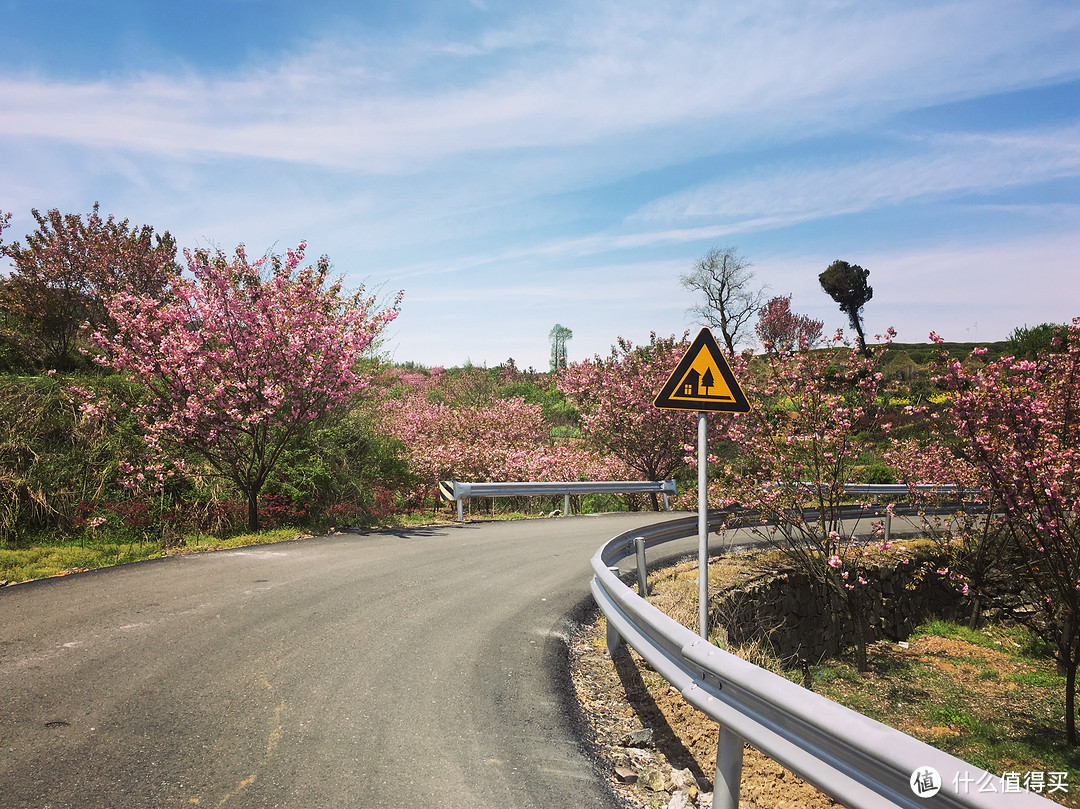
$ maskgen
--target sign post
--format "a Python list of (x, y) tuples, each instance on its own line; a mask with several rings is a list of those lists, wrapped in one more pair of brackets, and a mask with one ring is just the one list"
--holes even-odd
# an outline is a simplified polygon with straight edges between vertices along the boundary
[(697, 430), (699, 572), (698, 601), (699, 635), (708, 639), (708, 496), (707, 492), (708, 468), (707, 412), (749, 412), (750, 406), (709, 328), (703, 328), (694, 340), (654, 400), (655, 408), (698, 411)]
[(698, 555), (699, 559), (698, 592), (698, 613), (699, 633), (702, 638), (708, 639), (708, 494), (707, 490), (708, 472), (708, 463), (707, 412), (699, 410), (697, 420), (698, 496)]

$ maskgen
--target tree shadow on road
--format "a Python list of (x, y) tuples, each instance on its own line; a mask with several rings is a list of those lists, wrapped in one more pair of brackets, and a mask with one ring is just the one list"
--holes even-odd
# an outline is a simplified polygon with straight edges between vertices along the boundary
[(354, 528), (340, 529), (339, 533), (360, 538), (371, 536), (383, 537), (390, 536), (401, 539), (429, 538), (443, 534), (449, 529), (457, 529), (461, 527), (455, 524), (445, 525), (426, 525), (414, 526), (367, 528)]

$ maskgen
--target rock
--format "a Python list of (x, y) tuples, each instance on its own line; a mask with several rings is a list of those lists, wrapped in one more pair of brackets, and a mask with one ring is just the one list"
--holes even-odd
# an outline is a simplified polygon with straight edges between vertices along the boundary
[(635, 784), (638, 780), (638, 774), (632, 769), (625, 767), (617, 766), (614, 770), (615, 777), (620, 783), (627, 784)]
[(667, 809), (687, 809), (691, 804), (691, 799), (689, 793), (684, 790), (678, 790), (673, 795), (667, 805)]
[(707, 793), (701, 793), (697, 800), (697, 805), (699, 809), (712, 809), (713, 797), (712, 791)]
[(640, 769), (649, 764), (654, 758), (653, 754), (650, 750), (642, 748), (624, 748), (632, 761)]
[(639, 783), (651, 790), (656, 792), (665, 791), (666, 783), (664, 776), (660, 769), (654, 767), (644, 770), (639, 777)]
[(681, 770), (672, 769), (669, 780), (672, 785), (672, 789), (679, 790), (687, 792), (691, 801), (697, 798), (699, 791), (699, 785), (696, 778), (690, 769), (686, 768)]
[(621, 742), (623, 747), (630, 747), (641, 748), (654, 746), (654, 741), (653, 730), (650, 728), (640, 728), (630, 732), (624, 736)]
[(697, 782), (695, 777), (689, 768), (678, 770), (672, 768), (671, 777), (671, 781), (675, 789), (683, 789), (687, 790), (691, 788), (697, 790)]

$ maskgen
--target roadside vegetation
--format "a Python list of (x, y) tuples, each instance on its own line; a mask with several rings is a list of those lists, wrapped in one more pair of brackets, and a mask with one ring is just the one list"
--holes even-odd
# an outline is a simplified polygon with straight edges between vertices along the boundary
[[(876, 720), (900, 730), (999, 777), (1003, 775), (1066, 806), (1080, 806), (1080, 793), (1075, 782), (1080, 766), (1080, 753), (1067, 743), (1063, 720), (1065, 709), (1065, 677), (1059, 673), (1053, 650), (1037, 635), (1015, 620), (986, 620), (976, 630), (955, 621), (932, 618), (919, 624), (902, 639), (882, 639), (867, 646), (867, 664), (861, 672), (853, 656), (825, 657), (803, 668), (778, 656), (765, 638), (729, 647), (729, 651)], [(691, 560), (649, 573), (649, 602), (696, 632), (697, 619), (693, 596), (697, 587), (697, 560)], [(782, 553), (769, 549), (742, 552), (712, 559), (709, 568), (709, 586), (712, 597), (767, 575), (791, 572)], [(708, 718), (697, 713), (672, 730), (685, 740), (695, 739), (712, 726)], [(668, 684), (635, 655), (644, 685), (658, 697), (668, 690)], [(723, 628), (718, 620), (712, 624), (714, 642), (727, 646)], [(604, 629), (594, 627), (590, 636), (602, 646)], [(930, 547), (924, 542), (907, 548), (914, 554)]]
[[(568, 328), (553, 328), (551, 369), (520, 369), (511, 357), (496, 367), (437, 368), (390, 362), (379, 352), (384, 328), (396, 318), (402, 298), (347, 290), (331, 275), (329, 259), (306, 260), (306, 245), (252, 259), (245, 250), (178, 252), (171, 235), (103, 216), (96, 207), (87, 215), (33, 212), (39, 228), (20, 241), (0, 245), (12, 271), (0, 279), (0, 555), (0, 579), (15, 581), (152, 556), (330, 530), (446, 519), (453, 512), (438, 500), (439, 481), (677, 479), (685, 507), (695, 503), (694, 413), (655, 409), (652, 400), (688, 346), (687, 335), (653, 336), (638, 345), (617, 336), (609, 354), (571, 363), (567, 356)], [(932, 550), (918, 570), (964, 599), (966, 625), (980, 631), (986, 608), (1007, 593), (1013, 619), (1040, 640), (1063, 674), (1064, 734), (1069, 745), (1077, 744), (1075, 693), (1080, 651), (1080, 541), (1080, 322), (1017, 327), (1009, 341), (981, 346), (960, 343), (898, 344), (892, 329), (872, 340), (863, 332), (863, 307), (872, 297), (868, 269), (837, 260), (818, 279), (848, 318), (856, 337), (822, 336), (822, 323), (791, 311), (791, 296), (764, 297), (744, 259), (730, 249), (710, 251), (683, 283), (704, 296), (697, 313), (720, 329), (736, 376), (753, 405), (750, 413), (710, 419), (709, 501), (766, 517), (749, 527), (774, 546), (786, 565), (829, 595), (823, 621), (854, 626), (850, 647), (858, 671), (874, 671), (872, 617), (866, 602), (876, 567), (904, 562), (879, 520), (868, 543), (843, 522), (847, 482), (901, 482), (926, 510), (921, 527)], [(470, 517), (550, 513), (562, 507), (562, 499), (470, 501)], [(573, 501), (578, 511), (658, 508), (656, 498), (591, 496)], [(925, 494), (914, 487), (922, 483), (960, 485), (965, 496)], [(761, 350), (733, 353), (754, 332)]]

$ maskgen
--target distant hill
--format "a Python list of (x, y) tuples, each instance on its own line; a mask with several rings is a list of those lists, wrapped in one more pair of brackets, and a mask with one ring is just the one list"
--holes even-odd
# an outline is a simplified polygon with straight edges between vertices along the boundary
[(1009, 341), (996, 341), (994, 342), (945, 342), (940, 344), (928, 343), (905, 343), (895, 342), (891, 344), (890, 352), (894, 354), (904, 351), (914, 364), (924, 365), (939, 356), (942, 350), (947, 350), (950, 355), (964, 359), (977, 347), (987, 349), (986, 359), (996, 359), (1008, 352)]

